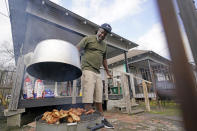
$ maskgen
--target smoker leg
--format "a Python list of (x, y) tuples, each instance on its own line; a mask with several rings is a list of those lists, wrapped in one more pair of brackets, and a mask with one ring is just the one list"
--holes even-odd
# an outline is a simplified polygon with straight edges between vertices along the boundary
[(17, 115), (9, 116), (7, 118), (7, 126), (15, 126), (20, 127), (21, 125), (21, 114), (15, 114)]
[(19, 109), (15, 111), (9, 111), (6, 109), (5, 111), (4, 109), (4, 114), (7, 118), (7, 126), (16, 126), (20, 127), (21, 125), (21, 115), (24, 111), (25, 113), (25, 109)]
[(136, 101), (134, 97), (132, 98), (131, 99), (131, 105), (136, 105)]

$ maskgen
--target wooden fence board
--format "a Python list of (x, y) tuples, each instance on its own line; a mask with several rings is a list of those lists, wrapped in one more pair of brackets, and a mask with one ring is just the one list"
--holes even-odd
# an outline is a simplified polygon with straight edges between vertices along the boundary
[(144, 94), (145, 104), (147, 112), (148, 111), (150, 111), (150, 107), (149, 100), (147, 87), (145, 81), (142, 81), (143, 90)]
[(76, 85), (76, 80), (74, 80), (73, 83), (72, 98), (72, 104), (76, 104), (76, 95), (77, 97), (76, 89), (77, 83)]
[(126, 110), (128, 114), (131, 114), (131, 110), (132, 112), (131, 108), (130, 93), (128, 92), (130, 92), (129, 88), (128, 79), (128, 75), (124, 74), (122, 74), (121, 77), (122, 86), (122, 90), (123, 98), (126, 104)]
[(24, 63), (24, 59), (23, 56), (22, 56), (18, 58), (16, 73), (16, 75), (14, 79), (12, 92), (11, 93), (11, 101), (10, 101), (8, 109), (11, 110), (17, 110), (19, 100), (22, 86), (24, 74), (25, 67)]

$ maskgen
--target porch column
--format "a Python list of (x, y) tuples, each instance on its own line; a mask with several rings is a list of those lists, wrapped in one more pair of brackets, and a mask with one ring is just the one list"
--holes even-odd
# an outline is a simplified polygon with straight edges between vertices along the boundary
[(128, 64), (127, 53), (128, 52), (124, 51), (125, 62), (126, 68), (126, 72), (129, 73), (130, 73), (129, 67)]
[(150, 60), (147, 60), (149, 68), (150, 73), (153, 86), (154, 92), (156, 96), (156, 100), (158, 100), (158, 96), (156, 88), (155, 78), (153, 72), (152, 68), (150, 64)]
[[(124, 51), (125, 62), (126, 70), (127, 73), (131, 73), (130, 72), (128, 64), (127, 51)], [(129, 90), (130, 96), (133, 97), (131, 86), (130, 80), (130, 76), (128, 76), (128, 80)]]

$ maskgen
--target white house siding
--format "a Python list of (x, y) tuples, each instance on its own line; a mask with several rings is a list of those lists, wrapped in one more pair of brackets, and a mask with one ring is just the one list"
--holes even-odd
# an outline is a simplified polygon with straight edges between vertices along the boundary
[[(113, 75), (113, 86), (116, 87), (122, 82), (120, 80), (121, 72), (126, 72), (125, 69), (124, 65), (120, 65), (116, 67), (115, 67), (111, 70)], [(119, 84), (118, 85), (118, 83), (119, 83)]]
[(113, 72), (113, 76), (120, 76), (121, 74), (121, 72), (126, 72), (125, 69), (124, 65), (120, 65), (116, 67), (113, 67), (112, 72)]

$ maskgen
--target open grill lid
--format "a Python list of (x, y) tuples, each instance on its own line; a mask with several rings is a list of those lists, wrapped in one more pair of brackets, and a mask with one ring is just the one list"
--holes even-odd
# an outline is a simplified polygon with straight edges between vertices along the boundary
[(60, 82), (64, 81), (73, 80), (79, 78), (82, 74), (82, 72), (80, 68), (80, 64), (79, 53), (76, 47), (70, 43), (65, 41), (54, 39), (48, 39), (50, 40), (45, 40), (40, 42), (36, 47), (34, 51), (34, 53), (30, 63), (27, 67), (27, 72), (31, 75), (37, 78), (44, 80), (48, 80)]

